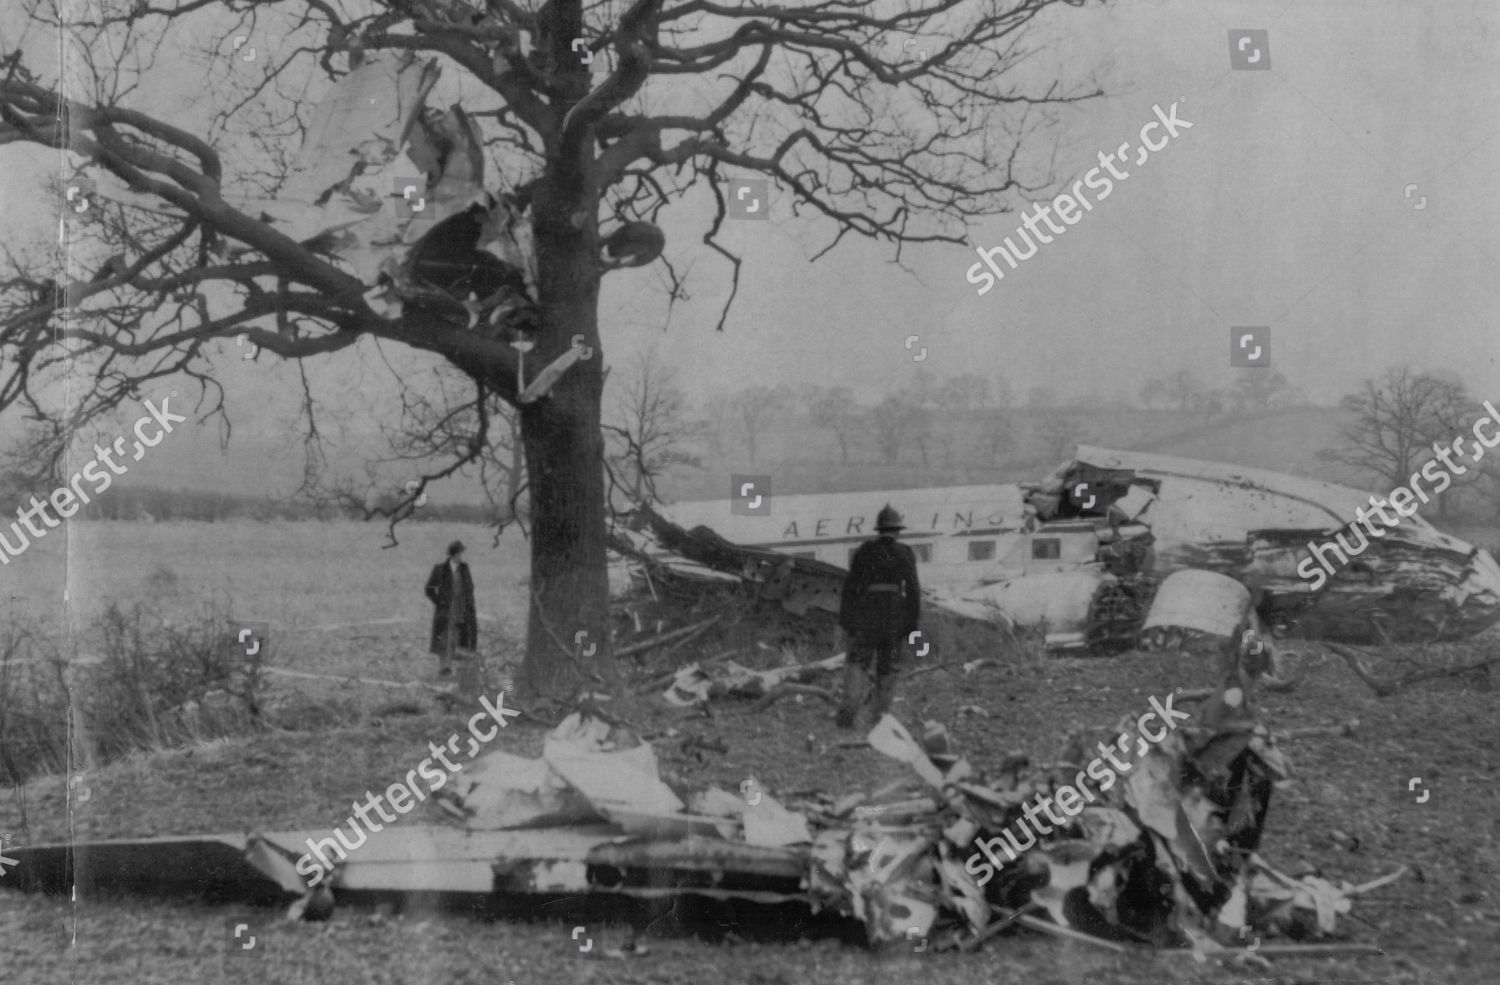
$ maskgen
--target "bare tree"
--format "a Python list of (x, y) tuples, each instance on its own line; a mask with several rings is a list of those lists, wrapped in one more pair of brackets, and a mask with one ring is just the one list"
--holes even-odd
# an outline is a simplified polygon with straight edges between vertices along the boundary
[(1176, 404), (1176, 408), (1183, 412), (1194, 409), (1203, 402), (1205, 394), (1203, 385), (1190, 370), (1180, 369), (1164, 379), (1162, 394), (1166, 400)]
[(1476, 484), (1482, 491), (1482, 502), (1487, 508), (1482, 515), (1491, 522), (1500, 520), (1500, 462), (1493, 458), (1486, 458), (1480, 466)]
[(903, 389), (906, 399), (916, 406), (929, 407), (939, 406), (944, 398), (945, 385), (932, 370), (924, 365), (918, 364), (912, 371), (909, 384)]
[[(718, 327), (736, 298), (740, 260), (718, 237), (731, 205), (725, 183), (755, 176), (776, 190), (766, 208), (824, 219), (831, 248), (851, 233), (892, 245), (969, 242), (971, 224), (1009, 209), (1053, 176), (1017, 173), (1018, 151), (1056, 106), (1098, 95), (1097, 86), (1018, 82), (1012, 70), (1038, 47), (1028, 28), (1046, 10), (1082, 0), (843, 0), (777, 5), (648, 0), (587, 4), (580, 0), (197, 0), (102, 9), (96, 23), (59, 23), (49, 0), (19, 0), (33, 36), (64, 39), (67, 84), (54, 72), (50, 43), (0, 54), (0, 141), (62, 150), (112, 203), (73, 228), (70, 269), (15, 260), (0, 282), (0, 412), (12, 407), (48, 425), (31, 461), (54, 474), (72, 435), (168, 376), (198, 384), (201, 419), (227, 420), (210, 342), (240, 335), (281, 360), (352, 355), (364, 340), (432, 353), (517, 410), (530, 494), (531, 597), (521, 690), (562, 696), (585, 677), (619, 683), (609, 643), (599, 286), (605, 274), (657, 260), (665, 243), (654, 221), (664, 207), (707, 184), (714, 210), (702, 240), (735, 274)], [(391, 128), (298, 163), (292, 145), (345, 137), (374, 85)], [(250, 72), (225, 69), (231, 37), (275, 37), (275, 53)], [(198, 115), (153, 116), (151, 91), (202, 91)], [(440, 220), (419, 238), (399, 199)], [(680, 297), (675, 267), (661, 256), (667, 296)], [(424, 107), (442, 77), (448, 111)], [(582, 629), (601, 644), (586, 657), (573, 642)], [(901, 41), (924, 36), (926, 56), (911, 59)], [(310, 104), (302, 95), (334, 91), (340, 102)], [(375, 239), (387, 244), (387, 263), (370, 260)], [(317, 437), (309, 392), (305, 426)], [(394, 193), (391, 178), (420, 177)]]
[(933, 412), (927, 404), (917, 402), (913, 397), (909, 396), (903, 399), (903, 409), (906, 416), (906, 435), (917, 447), (923, 470), (931, 469), (929, 452), (934, 436), (934, 427)]
[[(1342, 398), (1341, 407), (1352, 416), (1352, 422), (1341, 429), (1342, 445), (1321, 452), (1322, 458), (1347, 465), (1380, 479), (1384, 488), (1404, 486), (1413, 474), (1434, 457), (1435, 446), (1448, 447), (1467, 425), (1466, 415), (1472, 415), (1474, 404), (1462, 382), (1450, 376), (1417, 372), (1406, 366), (1389, 369), (1380, 379), (1366, 379), (1357, 391)], [(1446, 517), (1451, 488), (1438, 496), (1439, 514)]]
[(1081, 429), (1076, 420), (1070, 416), (1057, 413), (1050, 413), (1043, 416), (1038, 424), (1036, 433), (1047, 455), (1049, 460), (1060, 460), (1071, 453), (1073, 447), (1080, 439)]
[(617, 390), (611, 418), (603, 424), (611, 446), (610, 460), (618, 479), (628, 484), (632, 503), (660, 503), (657, 481), (672, 472), (684, 468), (701, 468), (701, 460), (690, 449), (704, 435), (705, 425), (688, 417), (686, 396), (677, 385), (673, 371), (659, 363), (655, 349), (639, 350), (631, 360), (629, 371)]
[[(326, 463), (322, 441), (303, 441), (303, 479), (295, 494), (311, 500), (315, 506), (336, 505), (345, 515), (370, 519), (377, 516), (388, 518), (393, 525), (418, 513), (430, 485), (449, 476), (476, 476), (489, 506), (489, 520), (499, 536), (510, 522), (524, 522), (525, 463), (517, 409), (471, 379), (440, 363), (427, 374), (407, 373), (396, 394), (400, 409), (389, 419), (377, 418), (377, 426), (388, 452), (365, 459), (363, 482), (341, 474)], [(424, 471), (439, 463), (434, 473)]]
[(962, 373), (951, 378), (938, 394), (939, 406), (946, 411), (956, 411), (961, 413), (976, 409), (983, 409), (989, 402), (990, 386), (989, 381), (982, 375), (975, 373)]
[(910, 406), (904, 399), (896, 395), (890, 395), (872, 409), (868, 415), (874, 443), (884, 464), (894, 464), (898, 461), (901, 449), (908, 435)]
[(734, 411), (731, 398), (727, 394), (718, 393), (701, 402), (699, 417), (703, 424), (705, 441), (713, 456), (723, 462), (730, 457), (732, 436), (734, 428)]
[(1256, 369), (1252, 369), (1242, 373), (1236, 380), (1233, 389), (1237, 409), (1244, 411), (1263, 411), (1269, 409), (1274, 399), (1280, 395), (1289, 391), (1290, 386), (1286, 377), (1280, 371)]
[(999, 454), (1012, 448), (1014, 444), (1009, 417), (1003, 410), (995, 410), (988, 413), (981, 422), (978, 441), (978, 445), (984, 454), (989, 468), (993, 469), (997, 467)]
[(858, 427), (860, 416), (860, 409), (853, 397), (852, 391), (847, 387), (841, 386), (821, 390), (808, 405), (809, 419), (814, 426), (833, 431), (840, 449), (841, 463), (847, 465), (849, 460), (850, 443)]
[(743, 441), (750, 467), (756, 467), (761, 446), (761, 440), (770, 426), (788, 413), (795, 398), (790, 389), (783, 386), (774, 388), (756, 384), (737, 392), (730, 398), (731, 418), (739, 436)]
[(1225, 390), (1215, 387), (1206, 388), (1201, 394), (1199, 401), (1203, 411), (1205, 422), (1225, 413), (1225, 401), (1228, 395)]
[(1167, 402), (1165, 381), (1158, 377), (1151, 377), (1142, 382), (1138, 392), (1138, 398), (1142, 406), (1148, 409), (1154, 409), (1157, 404)]

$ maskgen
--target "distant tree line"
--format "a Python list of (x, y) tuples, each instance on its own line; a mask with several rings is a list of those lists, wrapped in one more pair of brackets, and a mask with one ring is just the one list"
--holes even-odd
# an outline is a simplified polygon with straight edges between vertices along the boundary
[[(319, 521), (366, 518), (361, 504), (314, 500), (299, 495), (289, 498), (121, 484), (117, 483), (79, 509), (71, 519), (118, 521), (183, 521), (222, 522), (246, 519), (264, 521)], [(496, 520), (493, 507), (481, 503), (425, 504), (406, 518), (406, 522), (437, 521), (455, 523), (493, 524)], [(50, 491), (25, 489), (17, 472), (0, 476), (0, 503), (13, 505), (12, 509), (28, 507), (31, 495), (43, 501)], [(405, 495), (399, 489), (373, 497), (381, 507), (394, 508)]]
[[(1090, 440), (1089, 423), (1098, 411), (1134, 409), (1123, 394), (1083, 396), (1064, 401), (1048, 386), (1031, 386), (1020, 401), (1004, 375), (965, 372), (943, 379), (924, 367), (915, 370), (905, 385), (864, 394), (849, 386), (752, 386), (708, 399), (700, 409), (704, 451), (720, 461), (740, 461), (752, 469), (765, 464), (767, 447), (775, 434), (795, 433), (802, 442), (814, 433), (832, 441), (839, 465), (893, 466), (904, 462), (928, 470), (994, 471), (1007, 464), (1064, 458), (1078, 442)], [(1207, 387), (1191, 371), (1181, 370), (1166, 377), (1148, 379), (1136, 395), (1143, 408), (1218, 414), (1258, 412), (1305, 402), (1305, 396), (1278, 371), (1246, 371), (1229, 386)]]

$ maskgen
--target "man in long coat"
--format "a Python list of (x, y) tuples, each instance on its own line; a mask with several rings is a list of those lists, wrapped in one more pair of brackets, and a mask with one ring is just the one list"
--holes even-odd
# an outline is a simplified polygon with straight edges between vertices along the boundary
[(477, 616), (473, 583), (468, 565), (463, 561), (465, 546), (456, 540), (448, 547), (448, 560), (434, 566), (425, 587), (425, 595), (435, 605), (430, 638), (430, 651), (439, 657), (441, 677), (451, 675), (455, 648), (473, 649), (477, 646)]
[[(848, 637), (843, 704), (836, 717), (836, 724), (843, 728), (854, 728), (868, 698), (872, 723), (888, 711), (893, 695), (899, 644), (918, 628), (920, 613), (920, 590), (914, 550), (894, 539), (903, 526), (900, 514), (888, 504), (878, 514), (876, 526), (878, 537), (861, 544), (852, 558), (842, 592), (840, 622)], [(870, 678), (874, 680), (874, 696), (869, 695)]]

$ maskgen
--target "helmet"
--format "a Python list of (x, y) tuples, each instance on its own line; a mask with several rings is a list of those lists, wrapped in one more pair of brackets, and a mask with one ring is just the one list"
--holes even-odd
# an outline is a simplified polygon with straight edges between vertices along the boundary
[(898, 531), (904, 528), (902, 516), (888, 502), (878, 513), (875, 527), (876, 531)]

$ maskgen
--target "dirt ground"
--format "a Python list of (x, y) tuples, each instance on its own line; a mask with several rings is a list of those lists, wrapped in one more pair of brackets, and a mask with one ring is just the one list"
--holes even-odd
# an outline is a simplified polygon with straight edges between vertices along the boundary
[[(1493, 693), (1474, 689), (1476, 681), (1441, 680), (1380, 700), (1333, 658), (1311, 658), (1307, 679), (1295, 693), (1263, 695), (1264, 720), (1275, 730), (1360, 720), (1354, 737), (1311, 736), (1287, 744), (1297, 775), (1273, 800), (1262, 854), (1284, 871), (1316, 866), (1326, 878), (1359, 884), (1406, 864), (1408, 876), (1358, 901), (1340, 926), (1347, 939), (1379, 945), (1384, 957), (1335, 960), (1277, 960), (1272, 977), (1194, 964), (1189, 955), (1123, 956), (1027, 934), (996, 939), (977, 955), (914, 953), (904, 947), (877, 954), (835, 938), (768, 941), (683, 936), (643, 938), (645, 956), (606, 958), (629, 934), (625, 925), (585, 924), (590, 952), (571, 937), (578, 916), (539, 912), (504, 919), (412, 909), (403, 913), (342, 908), (328, 925), (287, 923), (276, 910), (253, 911), (267, 946), (260, 959), (233, 958), (226, 947), (226, 922), (245, 910), (191, 899), (100, 898), (77, 901), (0, 892), (3, 980), (31, 983), (324, 982), (684, 983), (711, 980), (763, 983), (1010, 983), (1343, 982), (1433, 983), (1492, 982), (1500, 963), (1500, 906), (1495, 899), (1497, 726)], [(392, 692), (358, 685), (316, 685), (280, 680), (315, 705), (333, 698), (362, 724), (265, 735), (132, 758), (90, 775), (90, 797), (75, 813), (73, 837), (83, 839), (338, 825), (365, 790), (382, 787), (462, 725), (460, 717), (436, 713), (369, 720), (368, 711)], [(929, 719), (946, 722), (961, 750), (980, 766), (1016, 749), (1049, 758), (1074, 724), (1110, 724), (1174, 689), (1209, 685), (1208, 668), (1180, 655), (1133, 653), (1111, 659), (1015, 659), (965, 675), (958, 667), (919, 674), (903, 684), (894, 712), (911, 727)], [(746, 702), (719, 702), (708, 717), (645, 696), (614, 708), (648, 734), (676, 728), (679, 736), (656, 742), (664, 768), (689, 781), (734, 788), (751, 773), (776, 794), (865, 789), (902, 776), (904, 767), (867, 748), (841, 748), (853, 735), (834, 729), (829, 708), (812, 698), (787, 699), (756, 715)], [(433, 668), (412, 664), (410, 626), (373, 626), (284, 637), (278, 660), (283, 666), (405, 679)], [(30, 828), (17, 843), (64, 841), (62, 780), (49, 777), (25, 790)], [(516, 721), (494, 745), (520, 755), (539, 755), (545, 727)], [(729, 751), (680, 754), (681, 739), (691, 734), (722, 739)], [(0, 832), (19, 828), (17, 791), (0, 794)], [(406, 823), (438, 823), (442, 815), (426, 804)], [(1418, 776), (1427, 801), (1407, 787)]]
[[(1378, 945), (1386, 956), (1353, 960), (1278, 960), (1270, 974), (1196, 965), (1188, 955), (1123, 956), (1027, 933), (995, 940), (977, 955), (914, 953), (907, 946), (877, 954), (836, 938), (747, 940), (754, 935), (645, 937), (645, 957), (608, 958), (630, 929), (552, 907), (500, 918), (412, 908), (402, 914), (342, 907), (327, 925), (286, 923), (277, 909), (252, 912), (266, 946), (258, 959), (230, 957), (225, 922), (243, 922), (245, 908), (179, 898), (53, 898), (0, 891), (0, 983), (25, 985), (255, 981), (259, 983), (674, 983), (992, 983), (998, 985), (1225, 983), (1491, 983), (1500, 971), (1500, 905), (1495, 898), (1498, 732), (1494, 695), (1475, 678), (1431, 681), (1380, 700), (1339, 661), (1312, 650), (1306, 680), (1295, 693), (1262, 695), (1263, 720), (1275, 730), (1361, 721), (1354, 737), (1312, 736), (1286, 744), (1297, 774), (1272, 800), (1263, 852), (1282, 872), (1316, 866), (1327, 879), (1359, 885), (1406, 864), (1410, 874), (1360, 900), (1339, 925), (1349, 940)], [(0, 574), (0, 592), (29, 617), (54, 613), (55, 585), (66, 575), (75, 627), (106, 599), (190, 609), (194, 592), (215, 592), (244, 619), (274, 619), (272, 662), (291, 670), (407, 681), (432, 675), (421, 586), (448, 539), (466, 540), (480, 593), (481, 644), (503, 683), (523, 625), (525, 545), (509, 535), (496, 547), (481, 529), (421, 524), (403, 530), (401, 547), (386, 550), (379, 529), (359, 524), (186, 524), (74, 524), (72, 544), (50, 538)], [(296, 729), (134, 757), (88, 772), (89, 800), (76, 806), (71, 835), (78, 840), (334, 826), (346, 820), (353, 800), (396, 779), (463, 724), (458, 714), (373, 715), (375, 708), (407, 695), (389, 688), (281, 677), (266, 697)], [(1096, 660), (995, 653), (1003, 662), (965, 675), (956, 668), (923, 673), (902, 684), (894, 711), (910, 727), (929, 719), (946, 722), (961, 752), (981, 769), (1014, 750), (1049, 759), (1075, 724), (1111, 725), (1173, 689), (1210, 685), (1209, 668), (1186, 656), (1137, 653)], [(677, 737), (655, 741), (664, 768), (693, 783), (716, 783), (732, 791), (752, 772), (773, 794), (866, 789), (906, 775), (902, 767), (867, 748), (841, 748), (853, 735), (833, 728), (831, 711), (814, 698), (784, 700), (755, 715), (747, 702), (718, 702), (707, 717), (645, 696), (615, 710), (649, 734), (677, 728)], [(68, 840), (61, 776), (0, 792), (0, 831), (22, 846)], [(545, 727), (513, 721), (493, 746), (522, 755), (539, 755)], [(681, 754), (682, 740), (692, 735), (721, 739), (729, 751)], [(672, 654), (676, 664), (713, 651), (706, 637)], [(446, 816), (424, 804), (405, 823), (441, 823)], [(1492, 650), (1498, 630), (1462, 647), (1474, 656)], [(594, 945), (583, 953), (571, 933), (581, 924)], [(701, 909), (685, 903), (674, 915), (691, 924)]]

